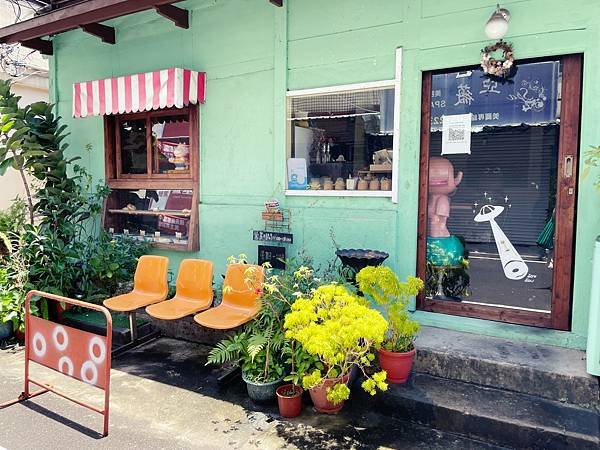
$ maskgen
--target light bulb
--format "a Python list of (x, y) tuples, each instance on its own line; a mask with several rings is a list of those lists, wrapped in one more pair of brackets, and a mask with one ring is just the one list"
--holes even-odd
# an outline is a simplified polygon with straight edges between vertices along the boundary
[(485, 33), (488, 38), (496, 40), (497, 39), (502, 39), (506, 34), (508, 30), (508, 21), (510, 17), (510, 14), (508, 10), (499, 7), (499, 4), (497, 8), (487, 22), (485, 26)]

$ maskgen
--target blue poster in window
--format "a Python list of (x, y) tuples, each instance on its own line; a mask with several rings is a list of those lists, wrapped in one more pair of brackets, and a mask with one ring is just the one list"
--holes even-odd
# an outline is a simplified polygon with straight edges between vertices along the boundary
[(508, 81), (497, 81), (485, 75), (481, 68), (467, 71), (433, 75), (431, 99), (431, 131), (439, 131), (442, 127), (442, 116), (471, 113), (472, 117), (471, 123), (474, 129), (486, 126), (515, 126), (523, 124), (535, 125), (556, 122), (559, 114), (558, 99), (560, 72), (560, 64), (557, 60), (519, 65), (516, 75)]

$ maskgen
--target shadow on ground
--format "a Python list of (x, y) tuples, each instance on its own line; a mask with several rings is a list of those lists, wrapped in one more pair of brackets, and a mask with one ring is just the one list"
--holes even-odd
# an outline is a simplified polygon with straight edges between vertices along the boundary
[[(378, 448), (469, 449), (490, 449), (495, 447), (448, 433), (444, 433), (415, 424), (379, 415), (361, 400), (356, 400), (356, 404), (350, 399), (340, 414), (332, 416), (316, 413), (308, 396), (305, 392), (301, 417), (294, 419), (284, 419), (279, 416), (276, 403), (263, 404), (255, 403), (247, 396), (245, 385), (240, 377), (220, 388), (217, 378), (224, 373), (220, 368), (206, 365), (206, 358), (211, 347), (172, 339), (161, 338), (124, 354), (113, 360), (113, 369), (128, 374), (166, 384), (219, 400), (237, 404), (244, 408), (249, 420), (263, 421), (271, 425), (275, 421), (275, 428), (279, 437), (289, 444), (301, 449), (374, 449)], [(235, 433), (238, 424), (230, 420), (223, 434)], [(257, 448), (261, 448), (261, 443), (259, 439), (252, 444)], [(261, 432), (261, 425), (257, 422), (256, 429)], [(218, 421), (212, 421), (216, 431)]]

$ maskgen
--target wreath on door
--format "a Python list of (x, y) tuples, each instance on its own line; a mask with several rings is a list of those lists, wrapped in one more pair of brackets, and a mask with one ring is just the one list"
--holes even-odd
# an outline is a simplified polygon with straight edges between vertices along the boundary
[[(512, 44), (501, 40), (493, 44), (489, 45), (482, 49), (481, 54), (481, 66), (485, 74), (492, 76), (504, 78), (508, 78), (513, 68), (515, 62)], [(504, 53), (502, 59), (498, 59), (492, 56), (496, 52), (500, 50)]]

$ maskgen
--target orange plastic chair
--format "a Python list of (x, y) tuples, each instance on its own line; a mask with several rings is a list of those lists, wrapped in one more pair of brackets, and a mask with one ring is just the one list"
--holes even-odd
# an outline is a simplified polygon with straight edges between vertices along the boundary
[(168, 284), (167, 280), (168, 264), (168, 257), (149, 255), (144, 255), (139, 258), (134, 277), (134, 289), (129, 293), (117, 296), (104, 300), (104, 306), (114, 311), (126, 312), (129, 313), (129, 318), (132, 343), (137, 339), (137, 323), (135, 317), (135, 310), (165, 300), (168, 294)]
[[(260, 290), (264, 277), (264, 271), (261, 266), (245, 264), (232, 264), (228, 266), (223, 286), (231, 289), (224, 289), (221, 304), (216, 307), (200, 313), (193, 317), (198, 324), (208, 328), (222, 330), (233, 329), (253, 319), (260, 310)], [(253, 273), (249, 273), (248, 269), (252, 269)]]
[(151, 305), (146, 308), (146, 312), (150, 315), (156, 318), (166, 320), (173, 320), (182, 318), (188, 315), (194, 314), (207, 309), (212, 305), (213, 297), (212, 283), (213, 277), (213, 265), (210, 261), (198, 259), (184, 259), (181, 263), (179, 269), (176, 284), (176, 294), (172, 299)]

